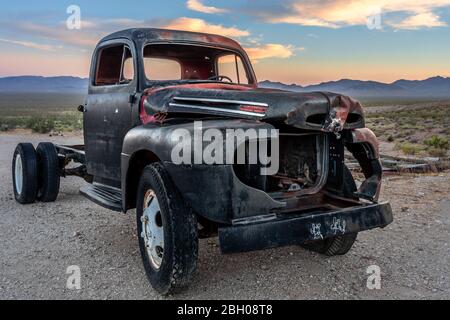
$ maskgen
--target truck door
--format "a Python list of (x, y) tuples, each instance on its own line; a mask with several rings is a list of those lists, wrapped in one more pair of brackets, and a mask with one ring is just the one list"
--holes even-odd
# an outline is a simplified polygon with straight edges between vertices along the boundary
[(130, 42), (121, 40), (106, 42), (97, 48), (92, 63), (89, 91), (84, 112), (84, 135), (87, 166), (88, 173), (94, 176), (94, 181), (108, 185), (120, 187), (121, 171), (120, 166), (123, 141), (126, 134), (132, 127), (132, 108), (137, 106), (133, 98), (137, 87), (136, 56), (134, 45)]

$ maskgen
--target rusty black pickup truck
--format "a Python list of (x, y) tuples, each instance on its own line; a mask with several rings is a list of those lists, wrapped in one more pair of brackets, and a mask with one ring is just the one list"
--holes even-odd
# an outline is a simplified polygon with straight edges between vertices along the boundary
[[(329, 256), (345, 254), (350, 250), (359, 232), (387, 226), (393, 219), (390, 204), (378, 202), (382, 176), (378, 142), (373, 132), (365, 127), (365, 119), (361, 104), (350, 97), (328, 92), (294, 92), (259, 88), (255, 74), (247, 54), (236, 41), (217, 35), (149, 28), (124, 30), (110, 35), (101, 40), (94, 51), (86, 103), (77, 109), (83, 113), (84, 145), (69, 146), (40, 143), (36, 149), (29, 143), (19, 143), (14, 154), (12, 168), (15, 199), (21, 204), (55, 201), (58, 195), (61, 177), (76, 176), (87, 181), (79, 192), (100, 206), (123, 213), (135, 209), (138, 241), (145, 269), (151, 285), (162, 294), (174, 292), (188, 285), (196, 271), (199, 239), (218, 236), (222, 253), (227, 254), (292, 245), (298, 245)], [(362, 182), (356, 183), (345, 162), (346, 154), (359, 162)]]

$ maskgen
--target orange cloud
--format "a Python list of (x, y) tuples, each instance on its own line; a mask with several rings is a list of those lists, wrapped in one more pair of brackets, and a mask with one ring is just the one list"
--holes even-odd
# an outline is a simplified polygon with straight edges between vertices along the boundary
[(283, 59), (288, 58), (294, 55), (294, 48), (290, 45), (286, 46), (279, 44), (274, 44), (270, 43), (258, 47), (248, 48), (247, 47), (246, 51), (249, 56), (251, 60), (256, 61), (269, 58), (281, 58)]
[(211, 6), (207, 6), (202, 3), (202, 1), (198, 0), (188, 0), (187, 3), (187, 7), (192, 10), (194, 11), (211, 14), (217, 14), (224, 13), (228, 12), (228, 10)]
[(237, 38), (242, 37), (249, 36), (250, 34), (248, 31), (239, 29), (235, 27), (225, 27), (221, 25), (207, 23), (207, 22), (201, 19), (189, 18), (185, 17), (181, 17), (171, 21), (163, 27), (170, 29), (183, 30), (187, 31), (200, 32), (204, 32)]
[(446, 25), (437, 14), (433, 13), (434, 9), (450, 6), (450, 0), (430, 0), (426, 1), (408, 0), (399, 0), (395, 1), (385, 0), (362, 0), (358, 1), (350, 0), (308, 0), (300, 1), (296, 0), (289, 7), (290, 13), (278, 15), (271, 15), (266, 18), (267, 22), (278, 23), (284, 23), (335, 28), (350, 25), (365, 25), (370, 17), (377, 11), (384, 13), (406, 13), (409, 15), (402, 21), (395, 24), (387, 20), (386, 24), (400, 28), (411, 29), (425, 27), (437, 27)]
[(388, 24), (396, 28), (401, 29), (418, 29), (422, 27), (429, 27), (427, 28), (435, 27), (439, 27), (446, 26), (446, 23), (439, 20), (439, 16), (431, 12), (423, 12), (425, 13), (420, 13), (416, 15), (413, 15), (399, 22), (388, 22)]

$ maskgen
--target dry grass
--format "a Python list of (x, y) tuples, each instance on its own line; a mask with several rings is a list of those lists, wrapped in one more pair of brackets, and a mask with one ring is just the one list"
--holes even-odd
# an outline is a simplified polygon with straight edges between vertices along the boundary
[(77, 94), (39, 93), (23, 93), (19, 94), (13, 93), (0, 93), (0, 131), (5, 131), (17, 128), (27, 128), (40, 133), (47, 133), (51, 131), (73, 131), (82, 129), (82, 114), (77, 111), (77, 106), (84, 103), (84, 96)]
[(419, 154), (437, 156), (444, 156), (448, 153), (450, 136), (450, 117), (450, 106), (439, 106), (420, 109), (410, 109), (406, 108), (398, 111), (392, 111), (372, 113), (368, 113), (366, 117), (367, 126), (373, 130), (380, 140), (395, 143), (397, 149), (406, 154), (413, 155)]

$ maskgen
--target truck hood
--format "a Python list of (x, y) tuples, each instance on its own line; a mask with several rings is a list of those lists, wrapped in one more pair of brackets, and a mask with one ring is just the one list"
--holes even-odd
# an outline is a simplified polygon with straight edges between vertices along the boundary
[(168, 117), (187, 117), (191, 116), (220, 117), (250, 119), (274, 123), (283, 123), (300, 129), (315, 130), (330, 132), (337, 132), (347, 129), (363, 128), (365, 126), (362, 106), (358, 101), (346, 96), (328, 92), (318, 92), (304, 93), (258, 88), (227, 84), (206, 83), (202, 84), (187, 84), (147, 89), (142, 97), (141, 104), (141, 119), (144, 123), (162, 121)]

